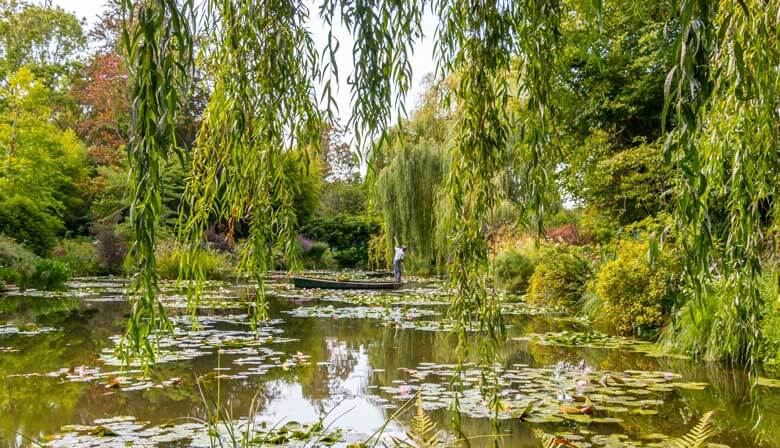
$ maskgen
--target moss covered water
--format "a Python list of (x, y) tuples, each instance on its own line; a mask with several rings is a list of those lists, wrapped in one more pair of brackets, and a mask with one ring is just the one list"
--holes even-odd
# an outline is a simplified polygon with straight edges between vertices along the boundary
[[(137, 368), (124, 369), (112, 353), (124, 328), (128, 308), (122, 280), (96, 279), (73, 282), (65, 294), (12, 293), (0, 299), (0, 447), (47, 445), (69, 447), (118, 446), (210, 446), (206, 424), (209, 403), (221, 403), (233, 416), (232, 426), (241, 430), (253, 423), (261, 441), (292, 445), (345, 445), (366, 439), (402, 405), (420, 393), (424, 407), (441, 429), (449, 428), (452, 370), (456, 361), (455, 342), (445, 317), (443, 285), (426, 281), (396, 293), (292, 290), (283, 278), (271, 281), (269, 303), (271, 320), (252, 329), (244, 286), (211, 283), (200, 305), (195, 329), (183, 306), (186, 299), (174, 286), (164, 289), (164, 301), (172, 314), (176, 331), (160, 341), (160, 355), (148, 374)], [(682, 435), (706, 411), (717, 410), (716, 421), (721, 431), (715, 442), (733, 447), (780, 446), (776, 405), (780, 400), (780, 390), (759, 385), (757, 403), (749, 401), (750, 390), (744, 373), (719, 365), (653, 355), (646, 344), (593, 332), (585, 321), (520, 303), (504, 305), (510, 338), (497, 365), (504, 400), (501, 415), (505, 446), (537, 446), (531, 431), (536, 427), (562, 435), (577, 446), (664, 446), (664, 438)], [(465, 432), (474, 437), (491, 433), (487, 410), (477, 392), (477, 372), (467, 369), (462, 402)], [(410, 413), (389, 424), (386, 434), (403, 435)], [(752, 430), (759, 412), (762, 417), (756, 430)]]

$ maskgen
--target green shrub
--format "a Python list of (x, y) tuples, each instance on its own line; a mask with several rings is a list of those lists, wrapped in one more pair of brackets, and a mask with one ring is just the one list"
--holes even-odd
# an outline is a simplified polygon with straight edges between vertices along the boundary
[(318, 241), (327, 243), (340, 267), (363, 267), (368, 265), (368, 248), (370, 240), (381, 232), (380, 224), (376, 219), (359, 216), (337, 215), (330, 217), (317, 217), (310, 220), (302, 229), (301, 234), (314, 241)]
[(12, 237), (19, 243), (27, 247), (39, 256), (48, 256), (56, 242), (56, 236), (63, 228), (62, 223), (44, 210), (29, 198), (18, 196), (13, 196), (0, 202), (0, 232)]
[(528, 292), (525, 299), (532, 303), (547, 306), (573, 308), (585, 291), (585, 286), (591, 275), (591, 270), (588, 260), (580, 254), (578, 249), (570, 246), (559, 245), (545, 250), (537, 263), (536, 269), (531, 277)]
[(362, 268), (368, 265), (368, 247), (364, 245), (349, 247), (345, 249), (334, 252), (333, 256), (337, 263), (339, 268)]
[(54, 253), (55, 257), (69, 266), (71, 275), (75, 277), (94, 276), (101, 274), (102, 270), (98, 258), (97, 250), (94, 243), (86, 240), (63, 240), (56, 247)]
[[(760, 298), (765, 306), (761, 321), (749, 326), (742, 324), (736, 304), (750, 299), (739, 296), (741, 292), (737, 285), (722, 276), (703, 286), (702, 296), (697, 298), (692, 294), (686, 294), (689, 298), (675, 315), (673, 320), (662, 330), (659, 345), (666, 352), (684, 354), (710, 361), (724, 360), (742, 362), (750, 361), (757, 352), (769, 369), (777, 369), (780, 364), (780, 320), (777, 313), (780, 309), (778, 294), (777, 273), (771, 270), (766, 270), (761, 281)], [(753, 345), (756, 330), (761, 331), (760, 345), (757, 349)]]
[(329, 248), (328, 244), (323, 242), (314, 242), (307, 256), (308, 257), (313, 260), (318, 261), (322, 260), (324, 255)]
[(588, 207), (583, 212), (580, 221), (580, 226), (582, 237), (586, 242), (594, 244), (605, 244), (611, 241), (617, 232), (617, 228), (615, 219), (608, 216), (593, 207)]
[(535, 270), (535, 264), (532, 258), (517, 251), (507, 251), (498, 255), (495, 260), (494, 274), (498, 286), (510, 292), (519, 293), (525, 293), (528, 287), (529, 281)]
[[(228, 278), (232, 275), (233, 269), (227, 255), (212, 249), (202, 249), (197, 252), (195, 260), (194, 268), (201, 273), (206, 280), (223, 280)], [(184, 278), (193, 277), (181, 271), (182, 262), (186, 253), (186, 249), (179, 247), (174, 244), (163, 244), (159, 246), (156, 254), (157, 272), (161, 279), (175, 280), (179, 278), (181, 274), (185, 274)]]
[(760, 354), (766, 368), (773, 373), (780, 373), (780, 273), (775, 270), (767, 270), (762, 279), (760, 292), (764, 307), (763, 317), (761, 323), (761, 335)]
[(16, 284), (21, 290), (32, 288), (43, 290), (61, 289), (70, 277), (68, 266), (61, 261), (39, 258), (29, 250), (16, 242), (13, 238), (0, 234), (0, 282)]
[(588, 288), (577, 304), (578, 313), (590, 319), (595, 322), (603, 320), (604, 314), (604, 302), (601, 296)]
[(11, 283), (23, 288), (35, 272), (35, 265), (37, 258), (31, 251), (16, 242), (13, 238), (0, 234), (0, 280), (7, 284)]
[(662, 330), (659, 337), (659, 345), (664, 352), (684, 354), (696, 357), (701, 357), (709, 361), (719, 360), (723, 353), (720, 338), (713, 330), (719, 326), (729, 326), (729, 321), (717, 322), (718, 316), (725, 316), (728, 307), (721, 303), (720, 288), (708, 288), (700, 299), (689, 298), (668, 324)]
[(68, 265), (61, 261), (52, 259), (39, 259), (36, 264), (33, 274), (22, 287), (27, 288), (33, 288), (41, 290), (52, 290), (63, 289), (70, 276), (70, 269)]
[(680, 271), (671, 255), (662, 251), (651, 266), (648, 259), (649, 247), (647, 242), (625, 240), (618, 243), (615, 259), (605, 263), (601, 268), (597, 278), (596, 287), (597, 293), (603, 300), (605, 318), (620, 332), (624, 334), (646, 335), (662, 326), (667, 318), (672, 307), (675, 291), (680, 279)]
[(126, 273), (124, 262), (128, 252), (127, 235), (114, 225), (106, 223), (97, 225), (93, 229), (96, 239), (95, 247), (98, 263), (101, 270), (101, 274), (121, 275)]

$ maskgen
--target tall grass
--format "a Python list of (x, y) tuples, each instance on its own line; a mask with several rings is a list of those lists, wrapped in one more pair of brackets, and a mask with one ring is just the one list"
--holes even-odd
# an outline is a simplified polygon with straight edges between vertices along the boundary
[(700, 298), (691, 297), (661, 333), (659, 343), (663, 351), (685, 354), (708, 361), (725, 360), (739, 360), (746, 351), (758, 348), (749, 346), (751, 340), (746, 333), (751, 332), (758, 333), (766, 348), (775, 357), (780, 347), (780, 319), (774, 316), (780, 308), (778, 301), (778, 275), (776, 271), (766, 270), (760, 282), (760, 295), (766, 309), (761, 321), (752, 323), (750, 328), (744, 328), (743, 322), (738, 315), (738, 304), (741, 299), (735, 286), (722, 277), (706, 287)]

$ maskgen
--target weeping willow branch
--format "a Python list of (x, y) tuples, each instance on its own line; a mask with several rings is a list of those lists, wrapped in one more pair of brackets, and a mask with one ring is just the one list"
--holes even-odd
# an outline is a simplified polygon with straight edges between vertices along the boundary
[[(421, 18), (426, 0), (389, 1), (383, 0), (324, 0), (320, 8), (320, 15), (331, 27), (333, 18), (338, 16), (354, 37), (353, 55), (354, 59), (354, 71), (350, 78), (352, 93), (353, 113), (348, 124), (354, 131), (360, 149), (364, 143), (371, 144), (378, 135), (385, 139), (384, 132), (393, 116), (393, 104), (397, 104), (403, 112), (403, 100), (412, 83), (412, 69), (410, 60), (412, 43), (422, 36)], [(330, 57), (330, 69), (338, 76), (335, 53), (338, 48), (338, 41), (329, 33), (326, 51)], [(330, 84), (326, 83), (326, 92), (330, 94)]]
[[(274, 265), (276, 254), (281, 253), (294, 266), (297, 259), (296, 243), (298, 224), (293, 202), (292, 175), (284, 159), (293, 148), (316, 148), (320, 141), (321, 119), (312, 82), (318, 76), (318, 55), (306, 24), (308, 12), (303, 2), (294, 0), (277, 0), (259, 3), (251, 0), (209, 1), (209, 20), (218, 25), (211, 30), (212, 50), (206, 55), (207, 65), (214, 78), (214, 86), (198, 138), (191, 175), (184, 195), (191, 212), (183, 227), (182, 238), (190, 244), (190, 253), (186, 265), (192, 266), (210, 219), (216, 219), (234, 225), (240, 222), (249, 223), (249, 236), (240, 253), (240, 269), (253, 275), (260, 286), (255, 309), (257, 318), (266, 317), (261, 274)], [(197, 289), (191, 296), (190, 308), (194, 309), (197, 299)], [(191, 271), (192, 277), (199, 278), (199, 273)], [(301, 156), (307, 157), (308, 152), (300, 151)], [(309, 166), (305, 163), (294, 166)]]
[(770, 245), (764, 229), (777, 226), (779, 206), (777, 199), (780, 164), (780, 34), (780, 0), (756, 1), (723, 0), (719, 2), (682, 1), (678, 3), (682, 35), (678, 45), (679, 60), (667, 77), (665, 115), (673, 107), (676, 127), (670, 135), (667, 145), (667, 157), (678, 166), (682, 176), (677, 188), (677, 229), (690, 255), (686, 269), (696, 292), (696, 300), (702, 300), (705, 285), (712, 274), (721, 277), (736, 293), (730, 307), (737, 320), (735, 342), (727, 351), (727, 359), (755, 367), (757, 345), (760, 338), (760, 313), (759, 286), (762, 264)]
[[(447, 221), (451, 224), (449, 236), (452, 242), (450, 272), (451, 281), (458, 292), (449, 311), (457, 320), (456, 331), (459, 337), (458, 351), (461, 361), (469, 358), (468, 326), (477, 321), (480, 332), (489, 335), (479, 343), (478, 362), (482, 372), (481, 390), (488, 402), (497, 431), (500, 406), (497, 380), (494, 367), (497, 344), (505, 339), (505, 331), (496, 299), (487, 294), (488, 243), (483, 228), (487, 225), (489, 213), (498, 203), (499, 195), (492, 182), (494, 175), (505, 167), (509, 158), (509, 145), (512, 121), (506, 110), (510, 99), (520, 94), (509, 85), (508, 78), (516, 54), (521, 55), (522, 65), (519, 89), (527, 96), (527, 107), (538, 115), (538, 124), (528, 133), (530, 144), (517, 149), (530, 149), (537, 164), (528, 165), (538, 172), (536, 176), (528, 176), (529, 183), (545, 178), (541, 161), (549, 141), (549, 130), (546, 125), (550, 111), (548, 100), (550, 80), (549, 58), (553, 57), (560, 18), (560, 6), (557, 1), (481, 2), (464, 0), (453, 2), (437, 2), (436, 10), (440, 19), (438, 38), (439, 67), (444, 72), (458, 73), (459, 82), (454, 91), (458, 111), (456, 137), (451, 158), (451, 170), (447, 179), (452, 215)], [(531, 191), (538, 192), (535, 207), (539, 209), (545, 189), (532, 185)], [(455, 427), (459, 428), (459, 413), (455, 413)]]
[(193, 9), (192, 2), (187, 0), (180, 4), (173, 0), (143, 0), (139, 2), (122, 0), (123, 26), (122, 40), (132, 78), (131, 84), (132, 114), (128, 152), (131, 167), (130, 172), (131, 201), (130, 216), (135, 241), (128, 255), (138, 272), (133, 285), (134, 292), (131, 296), (132, 309), (126, 332), (119, 349), (125, 360), (131, 355), (140, 355), (143, 364), (154, 358), (153, 336), (172, 329), (162, 306), (157, 300), (158, 280), (155, 268), (155, 231), (160, 219), (162, 204), (161, 192), (162, 188), (161, 165), (173, 154), (182, 155), (176, 144), (175, 127), (180, 100), (180, 94), (187, 79), (193, 48), (190, 20)]

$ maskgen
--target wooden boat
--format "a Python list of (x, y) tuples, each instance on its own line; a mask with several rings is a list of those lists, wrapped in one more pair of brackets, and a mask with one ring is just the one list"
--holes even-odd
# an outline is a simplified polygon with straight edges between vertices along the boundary
[(292, 276), (292, 282), (296, 288), (309, 288), (332, 289), (363, 289), (367, 290), (382, 289), (398, 289), (403, 286), (403, 282), (382, 282), (360, 281), (342, 281), (305, 277)]

